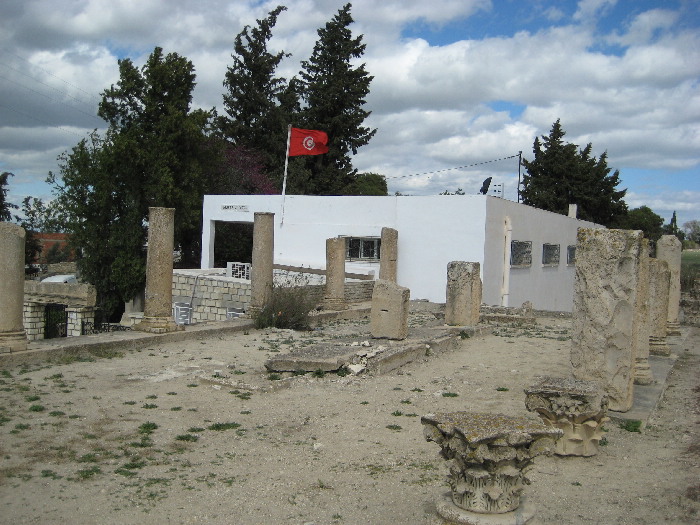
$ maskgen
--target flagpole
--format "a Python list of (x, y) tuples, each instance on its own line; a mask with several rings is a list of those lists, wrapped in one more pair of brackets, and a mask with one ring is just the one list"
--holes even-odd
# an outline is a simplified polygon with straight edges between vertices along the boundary
[(283, 180), (282, 193), (283, 200), (282, 205), (282, 212), (281, 225), (282, 227), (284, 222), (284, 218), (286, 195), (286, 187), (288, 167), (288, 163), (290, 147), (291, 139), (291, 133), (292, 125), (289, 123), (288, 128), (287, 143), (286, 148), (285, 163)]

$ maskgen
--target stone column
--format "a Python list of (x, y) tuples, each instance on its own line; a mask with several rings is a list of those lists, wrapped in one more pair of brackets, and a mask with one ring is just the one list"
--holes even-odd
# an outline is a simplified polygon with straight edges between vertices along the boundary
[(324, 299), (324, 307), (329, 310), (343, 310), (347, 308), (345, 297), (345, 264), (346, 242), (345, 238), (339, 237), (337, 238), (330, 238), (326, 240), (326, 277)]
[(381, 242), (379, 279), (386, 280), (396, 283), (397, 281), (398, 242), (398, 230), (391, 228), (383, 227), (381, 231)]
[(409, 288), (401, 287), (390, 281), (376, 280), (373, 292), (370, 319), (370, 330), (373, 338), (385, 338), (399, 340), (405, 339), (408, 334), (408, 316), (410, 293)]
[(580, 228), (578, 232), (572, 327), (571, 359), (574, 378), (598, 381), (608, 396), (610, 410), (626, 412), (632, 407), (636, 333), (635, 312), (637, 303), (640, 257), (642, 250), (642, 231), (594, 229)]
[(154, 333), (163, 333), (185, 329), (180, 325), (175, 324), (172, 314), (172, 283), (174, 239), (174, 224), (175, 208), (150, 207), (149, 212), (148, 243), (146, 277), (145, 303), (143, 320), (133, 328), (136, 330)]
[(681, 243), (675, 235), (663, 235), (657, 242), (657, 258), (667, 262), (670, 274), (669, 287), (668, 315), (667, 320), (667, 335), (680, 335), (679, 313), (681, 293), (680, 289)]
[(642, 239), (642, 248), (639, 259), (639, 275), (635, 307), (634, 330), (635, 337), (634, 344), (635, 361), (634, 378), (634, 384), (647, 385), (653, 383), (653, 378), (648, 359), (649, 355), (649, 337), (650, 333), (649, 318), (649, 243), (647, 239)]
[(273, 281), (274, 237), (274, 214), (267, 212), (254, 212), (253, 244), (251, 272), (251, 297), (248, 309), (249, 315), (254, 315), (270, 302), (272, 297)]
[(2, 221), (0, 225), (0, 266), (2, 273), (0, 280), (0, 353), (6, 353), (27, 350), (27, 337), (23, 324), (24, 280), (24, 265), (26, 232), (21, 226)]
[(442, 457), (449, 462), (449, 472), (447, 480), (452, 492), (436, 502), (437, 510), (441, 517), (450, 523), (469, 524), (525, 524), (534, 514), (533, 506), (524, 501), (522, 494), (525, 485), (529, 483), (526, 473), (536, 456), (551, 453), (556, 440), (562, 435), (562, 431), (523, 417), (510, 417), (505, 415), (464, 412), (429, 414), (421, 418), (425, 439), (440, 445)]
[(473, 326), (479, 323), (479, 312), (482, 296), (482, 283), (480, 277), (480, 262), (451, 261), (447, 267), (446, 305), (445, 316), (446, 325), (460, 326)]
[(650, 299), (649, 308), (649, 320), (650, 332), (649, 347), (650, 354), (666, 356), (670, 355), (670, 349), (667, 343), (666, 336), (668, 313), (668, 303), (669, 295), (670, 275), (667, 262), (659, 259), (650, 259), (649, 295)]

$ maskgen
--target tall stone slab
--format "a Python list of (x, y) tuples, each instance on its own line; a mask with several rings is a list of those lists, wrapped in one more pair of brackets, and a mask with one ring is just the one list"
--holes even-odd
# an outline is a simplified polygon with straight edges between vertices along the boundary
[(175, 208), (151, 207), (149, 211), (148, 243), (144, 313), (143, 320), (134, 326), (136, 330), (154, 333), (164, 333), (184, 329), (183, 325), (177, 325), (174, 321), (172, 313), (172, 286)]
[(682, 248), (681, 243), (675, 235), (663, 235), (657, 242), (657, 258), (667, 262), (670, 274), (669, 279), (669, 295), (667, 325), (667, 335), (680, 335), (680, 330), (679, 315), (681, 294), (680, 283), (681, 254)]
[(24, 283), (24, 265), (26, 232), (21, 226), (2, 221), (0, 225), (0, 268), (2, 272), (0, 280), (0, 353), (6, 353), (27, 350), (27, 337), (23, 323)]
[(377, 280), (373, 290), (370, 321), (370, 330), (373, 338), (383, 338), (399, 340), (405, 339), (408, 334), (408, 317), (410, 294), (410, 290), (387, 280)]
[(642, 239), (642, 248), (639, 259), (639, 275), (635, 307), (634, 332), (635, 336), (634, 345), (635, 362), (634, 377), (634, 384), (647, 385), (653, 383), (653, 377), (648, 359), (649, 355), (649, 336), (651, 332), (649, 322), (649, 278), (650, 270), (649, 243), (647, 239)]
[(473, 326), (479, 323), (480, 308), (482, 297), (482, 284), (480, 276), (480, 263), (476, 262), (452, 261), (447, 266), (446, 304), (445, 317), (446, 325), (459, 326)]
[(650, 354), (655, 355), (667, 356), (670, 355), (670, 348), (666, 339), (670, 277), (670, 274), (667, 262), (653, 257), (650, 261), (649, 292), (649, 325), (650, 329), (649, 348)]
[(381, 241), (380, 262), (379, 279), (386, 280), (396, 283), (397, 281), (398, 242), (398, 230), (387, 227), (383, 227), (381, 231)]
[(251, 298), (247, 313), (254, 315), (262, 309), (272, 299), (273, 281), (274, 239), (274, 213), (264, 212), (255, 212), (254, 217), (252, 258), (251, 263)]
[(330, 238), (326, 240), (326, 278), (324, 294), (324, 308), (331, 310), (343, 310), (347, 308), (347, 304), (345, 300), (345, 260), (346, 242), (345, 238)]
[(581, 228), (578, 233), (574, 294), (571, 359), (574, 378), (582, 380), (594, 380), (599, 382), (608, 396), (610, 410), (626, 412), (632, 407), (636, 341), (638, 335), (634, 332), (638, 326), (637, 299), (642, 248), (642, 231), (593, 229)]

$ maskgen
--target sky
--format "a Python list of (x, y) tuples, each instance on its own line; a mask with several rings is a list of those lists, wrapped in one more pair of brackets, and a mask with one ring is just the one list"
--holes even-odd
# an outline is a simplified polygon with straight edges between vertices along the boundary
[[(608, 166), (620, 172), (620, 189), (627, 188), (625, 200), (630, 208), (646, 205), (668, 222), (675, 209), (679, 225), (700, 218), (700, 2), (694, 0), (445, 0), (357, 0), (352, 2), (353, 36), (363, 35), (366, 51), (361, 60), (373, 78), (365, 109), (372, 112), (365, 124), (378, 130), (375, 137), (352, 158), (358, 171), (386, 175), (390, 194), (431, 195), (460, 188), (468, 194), (477, 194), (485, 177), (492, 177), (491, 194), (517, 200), (518, 154), (531, 161), (534, 138), (548, 134), (554, 121), (560, 119), (567, 141), (583, 147), (590, 142), (596, 157), (607, 150)], [(118, 58), (128, 58), (140, 67), (156, 46), (191, 59), (198, 77), (192, 106), (223, 111), (223, 78), (231, 60), (235, 35), (280, 4), (289, 8), (279, 16), (268, 49), (290, 53), (277, 72), (288, 79), (299, 73), (301, 61), (310, 59), (319, 29), (336, 14), (346, 1), (324, 0), (3, 0), (0, 4), (0, 171), (10, 171), (8, 201), (20, 204), (25, 195), (51, 200), (51, 188), (45, 181), (49, 171), (58, 172), (58, 155), (69, 150), (94, 129), (104, 130), (104, 123), (96, 114), (102, 91), (118, 81)]]

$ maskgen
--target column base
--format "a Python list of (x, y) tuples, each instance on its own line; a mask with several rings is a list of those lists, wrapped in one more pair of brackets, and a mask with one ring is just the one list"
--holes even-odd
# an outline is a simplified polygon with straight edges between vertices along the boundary
[(464, 510), (453, 503), (450, 493), (445, 493), (436, 501), (437, 512), (445, 521), (459, 525), (518, 525), (525, 524), (533, 517), (535, 512), (534, 505), (530, 504), (524, 495), (520, 497), (520, 504), (516, 510), (509, 512), (492, 514), (480, 513)]
[(27, 349), (28, 341), (26, 332), (23, 329), (18, 331), (0, 332), (0, 353), (9, 353), (23, 351)]
[(654, 381), (650, 367), (647, 359), (646, 358), (639, 361), (635, 364), (634, 371), (634, 384), (641, 385), (648, 385), (653, 383)]
[(680, 328), (680, 323), (677, 321), (668, 321), (667, 324), (666, 332), (667, 336), (679, 336), (681, 335)]
[(649, 347), (649, 351), (650, 355), (665, 356), (669, 356), (671, 352), (670, 353), (670, 348), (667, 343), (665, 337), (661, 338), (654, 336), (650, 336)]
[(133, 329), (139, 331), (158, 334), (184, 330), (184, 325), (177, 325), (171, 317), (148, 317), (144, 316), (141, 322), (133, 326)]

